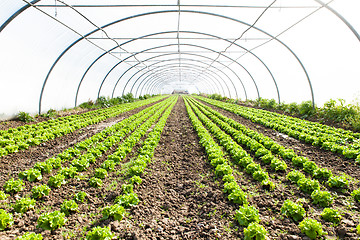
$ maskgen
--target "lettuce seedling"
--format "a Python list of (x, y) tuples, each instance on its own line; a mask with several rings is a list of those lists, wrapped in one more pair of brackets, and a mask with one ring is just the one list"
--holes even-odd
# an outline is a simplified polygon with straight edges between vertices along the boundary
[(86, 236), (86, 240), (111, 240), (114, 236), (116, 234), (111, 233), (110, 227), (105, 226), (103, 228), (99, 226), (96, 227), (91, 230), (93, 231), (88, 232), (88, 234)]
[(41, 234), (37, 234), (33, 232), (27, 232), (21, 236), (18, 237), (14, 240), (42, 240), (43, 238)]
[(227, 163), (223, 163), (225, 164), (221, 164), (217, 166), (215, 170), (215, 174), (216, 176), (220, 176), (221, 177), (225, 175), (232, 174), (233, 170)]
[(6, 193), (7, 192), (19, 192), (25, 189), (25, 185), (22, 180), (14, 180), (14, 178), (10, 178), (7, 182), (6, 181), (3, 187)]
[(134, 184), (132, 185), (136, 184), (140, 185), (142, 182), (142, 181), (141, 177), (137, 176), (132, 176), (128, 181), (129, 184)]
[(101, 179), (94, 177), (93, 177), (89, 179), (88, 184), (89, 182), (90, 187), (100, 188), (101, 187), (103, 183)]
[(31, 209), (34, 209), (36, 202), (36, 200), (29, 198), (19, 198), (21, 199), (17, 200), (14, 206), (14, 211), (20, 213), (24, 213)]
[(351, 194), (351, 195), (354, 199), (355, 201), (360, 202), (360, 189), (358, 189), (354, 190)]
[(110, 160), (106, 160), (102, 163), (101, 168), (102, 168), (108, 171), (114, 171), (116, 163), (114, 161)]
[(50, 173), (52, 171), (53, 167), (49, 162), (39, 162), (35, 164), (34, 167), (36, 169), (40, 170), (42, 174), (43, 173)]
[(7, 194), (2, 191), (0, 191), (0, 200), (6, 200), (9, 195)]
[(315, 239), (320, 236), (324, 235), (328, 234), (327, 233), (323, 231), (321, 223), (314, 219), (306, 218), (301, 222), (299, 223), (299, 227), (302, 233), (306, 234), (310, 239)]
[(13, 224), (14, 223), (13, 216), (11, 213), (7, 213), (5, 210), (1, 209), (0, 210), (0, 231), (2, 231), (6, 229), (7, 227), (11, 227)]
[(254, 222), (258, 223), (260, 221), (258, 209), (257, 209), (253, 206), (243, 205), (245, 206), (240, 206), (240, 207), (237, 211), (236, 209), (235, 218), (238, 222), (240, 226), (247, 226), (251, 223)]
[(77, 212), (78, 210), (78, 204), (73, 200), (65, 200), (62, 204), (60, 208), (61, 210), (61, 212), (65, 213), (66, 216), (70, 215), (71, 212)]
[(40, 181), (42, 178), (41, 171), (37, 169), (31, 168), (29, 169), (19, 173), (18, 175), (20, 179), (26, 179), (31, 182), (36, 181)]
[(255, 180), (261, 182), (265, 180), (268, 180), (269, 178), (268, 173), (262, 170), (257, 170), (259, 171), (255, 171), (253, 174), (254, 181)]
[(301, 203), (298, 204), (294, 202), (289, 199), (287, 199), (283, 204), (280, 211), (281, 211), (281, 213), (287, 217), (291, 217), (295, 222), (300, 221), (305, 217), (306, 213), (305, 209), (303, 208)]
[(121, 221), (125, 215), (126, 213), (125, 208), (119, 204), (115, 204), (111, 206), (104, 207), (102, 211), (102, 216), (103, 214), (102, 220), (103, 220), (107, 219), (111, 217), (115, 220)]
[(127, 193), (129, 194), (124, 194), (117, 197), (116, 196), (115, 203), (120, 205), (126, 208), (128, 208), (130, 207), (138, 204), (140, 200), (138, 198), (136, 193)]
[(61, 185), (66, 183), (65, 178), (65, 176), (60, 174), (56, 174), (58, 175), (52, 176), (50, 177), (48, 181), (48, 185), (55, 188), (59, 188)]
[(253, 222), (249, 224), (247, 228), (244, 228), (244, 240), (255, 240), (253, 239), (260, 240), (265, 240), (267, 233), (266, 229), (261, 225), (256, 222)]
[(240, 189), (236, 189), (234, 190), (228, 195), (228, 199), (234, 203), (236, 203), (242, 205), (246, 204), (248, 203), (247, 199), (247, 195)]
[(61, 227), (65, 224), (67, 220), (65, 217), (65, 213), (63, 213), (59, 211), (53, 211), (55, 212), (44, 213), (38, 218), (37, 223), (38, 223), (37, 227), (46, 230), (52, 230), (52, 231)]
[(229, 194), (235, 190), (240, 189), (240, 188), (236, 181), (231, 181), (233, 182), (226, 182), (224, 183), (224, 187), (223, 192)]
[(295, 170), (294, 170), (290, 172), (289, 172), (286, 177), (288, 180), (294, 183), (296, 183), (301, 179), (305, 178), (305, 175), (299, 171)]
[(108, 173), (105, 169), (101, 168), (97, 168), (96, 170), (95, 168), (95, 172), (94, 176), (97, 178), (104, 179), (108, 176)]
[(245, 169), (245, 170), (247, 173), (252, 175), (255, 172), (261, 170), (261, 166), (258, 164), (254, 162), (249, 164), (248, 164)]
[(275, 159), (272, 159), (270, 166), (273, 170), (278, 171), (285, 171), (287, 168), (287, 163), (286, 165), (285, 161), (277, 159), (278, 158), (273, 158)]
[(65, 176), (66, 179), (73, 178), (78, 174), (78, 170), (77, 167), (73, 166), (70, 165), (69, 167), (65, 167), (60, 169), (58, 172), (58, 174)]
[(311, 194), (313, 191), (318, 190), (320, 189), (320, 185), (318, 181), (317, 180), (313, 180), (306, 178), (302, 178), (298, 180), (297, 185), (299, 186), (300, 190), (306, 193), (307, 193)]
[(51, 190), (47, 185), (41, 185), (37, 186), (34, 186), (31, 191), (32, 191), (32, 197), (36, 199), (39, 199), (45, 196), (49, 195), (49, 194)]
[(328, 186), (332, 188), (336, 188), (340, 189), (347, 188), (349, 185), (349, 183), (346, 177), (344, 176), (333, 176), (329, 178), (327, 182)]
[(340, 222), (342, 217), (340, 213), (337, 210), (329, 208), (324, 208), (323, 213), (322, 211), (321, 216), (325, 221), (334, 223), (338, 223)]
[(318, 169), (318, 167), (315, 162), (311, 161), (308, 161), (304, 163), (303, 166), (304, 171), (310, 174), (313, 174), (314, 171)]
[(324, 191), (316, 190), (312, 192), (311, 197), (313, 199), (313, 203), (316, 204), (318, 204), (323, 207), (326, 207), (331, 205), (333, 201), (333, 198), (330, 192), (326, 191)]
[(74, 200), (77, 202), (84, 202), (86, 197), (87, 197), (87, 193), (80, 191), (74, 195)]

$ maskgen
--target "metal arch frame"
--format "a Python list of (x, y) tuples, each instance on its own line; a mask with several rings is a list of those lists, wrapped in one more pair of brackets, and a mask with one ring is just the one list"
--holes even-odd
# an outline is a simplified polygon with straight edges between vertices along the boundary
[(23, 12), (32, 6), (30, 5), (33, 4), (35, 4), (42, 0), (35, 0), (31, 2), (30, 3), (30, 4), (27, 4), (22, 7), (19, 9), (6, 20), (0, 27), (0, 34), (10, 23), (11, 22)]
[[(319, 0), (313, 0), (322, 6), (326, 8), (342, 21), (353, 33), (360, 42), (360, 36), (358, 32), (356, 30), (341, 14), (331, 7)], [(42, 0), (35, 0), (26, 5), (21, 8), (12, 15), (1, 25), (0, 29), (0, 33), (6, 28), (8, 24), (23, 12), (29, 8), (30, 6), (31, 8), (31, 4), (35, 4), (41, 1)]]
[[(169, 55), (176, 55), (179, 53), (167, 53), (165, 54), (157, 55), (147, 59), (142, 62), (147, 62), (147, 61), (152, 59)], [(189, 55), (201, 57), (211, 60), (213, 60), (212, 58), (206, 57), (202, 55), (190, 53), (182, 53), (182, 55)], [(124, 76), (127, 71), (128, 71), (137, 65), (136, 63), (135, 65), (127, 69), (119, 78), (114, 87), (115, 88), (120, 80), (121, 80), (122, 76)], [(232, 84), (234, 88), (237, 97), (237, 90), (232, 81), (230, 77), (228, 77), (225, 73), (221, 71), (229, 80)], [(215, 61), (224, 67), (231, 71), (233, 70), (221, 62)], [(244, 88), (245, 96), (247, 97), (246, 89)], [(240, 81), (241, 82), (242, 82), (238, 76), (233, 72), (238, 78)], [(141, 85), (140, 83), (139, 86)], [(176, 43), (175, 45), (177, 45)], [(114, 67), (116, 67), (115, 65)], [(244, 87), (244, 85), (242, 86)]]
[[(203, 88), (200, 84), (200, 86), (199, 87), (195, 84), (192, 85), (196, 88), (199, 93), (205, 93), (212, 94), (215, 92), (209, 92), (211, 91), (207, 90), (207, 86), (205, 84)], [(158, 81), (162, 84), (170, 82), (174, 82), (177, 80), (172, 78), (171, 79), (169, 78), (165, 80), (161, 79)], [(155, 92), (149, 93), (152, 94), (157, 94), (162, 91), (159, 89), (157, 89), (157, 93)], [(192, 83), (193, 82), (189, 82), (189, 85), (193, 84)], [(201, 87), (202, 90), (201, 90), (198, 88)], [(188, 80), (183, 80), (186, 81)], [(202, 83), (201, 81), (200, 83)]]
[[(49, 70), (48, 74), (47, 74), (42, 87), (39, 100), (39, 113), (41, 113), (41, 106), (43, 93), (47, 82), (49, 77), (55, 66), (65, 54), (68, 51), (76, 44), (90, 35), (99, 31), (114, 24), (131, 19), (139, 17), (151, 15), (155, 14), (170, 13), (178, 13), (179, 10), (164, 10), (162, 11), (148, 12), (135, 15), (124, 18), (107, 24), (84, 35), (69, 45), (58, 57), (52, 65)], [(297, 60), (304, 72), (307, 78), (310, 87), (312, 98), (312, 102), (314, 106), (314, 95), (313, 90), (310, 79), (305, 67), (292, 49), (289, 47), (275, 36), (273, 36), (265, 31), (255, 26), (253, 26), (240, 20), (236, 19), (226, 16), (218, 14), (207, 12), (188, 10), (181, 10), (179, 11), (185, 13), (191, 13), (208, 15), (222, 18), (234, 21), (250, 27), (261, 32), (274, 39), (282, 45), (292, 53), (292, 54)]]
[[(162, 69), (156, 69), (156, 74), (161, 74), (161, 72), (166, 70), (173, 69), (179, 70), (181, 67), (181, 69), (185, 69), (196, 70), (197, 73), (202, 72), (199, 70), (203, 70), (205, 68), (196, 65), (186, 64), (180, 67), (179, 67), (177, 63), (172, 63), (164, 65), (157, 67)], [(210, 79), (215, 77), (210, 74), (204, 76), (203, 79), (207, 79), (212, 80)], [(149, 78), (151, 79), (154, 75), (148, 75), (142, 80), (144, 81)], [(140, 85), (140, 83), (138, 88), (136, 88), (135, 96), (137, 96)], [(177, 67), (175, 68), (169, 68), (169, 67), (174, 65), (177, 64)], [(128, 92), (132, 93), (133, 92), (133, 88), (130, 88), (132, 89)], [(220, 92), (218, 88), (217, 87), (217, 91), (214, 92)], [(196, 79), (193, 80), (196, 81)], [(212, 82), (214, 82), (213, 80)], [(156, 75), (155, 76), (156, 78)], [(206, 77), (208, 78), (205, 78)], [(216, 81), (216, 78), (215, 79)], [(140, 94), (141, 96), (141, 93)]]
[[(156, 62), (150, 65), (149, 66), (149, 67), (160, 63), (172, 61), (178, 60), (180, 58), (174, 58), (172, 59), (167, 59)], [(123, 93), (123, 96), (128, 83), (130, 83), (131, 79), (142, 70), (139, 70), (129, 78), (129, 79), (126, 83), (123, 89), (122, 95)], [(200, 63), (204, 63), (202, 61), (188, 58), (181, 58), (183, 60), (187, 61), (191, 61)], [(130, 92), (132, 92), (133, 88), (135, 85), (138, 79), (142, 77), (143, 76), (139, 76), (137, 80), (135, 81), (131, 87)], [(226, 95), (224, 89), (220, 83), (221, 82), (218, 82), (222, 89), (224, 96)], [(213, 74), (217, 75), (220, 79), (222, 79), (217, 73), (210, 70)], [(227, 85), (226, 83), (225, 85), (230, 95), (230, 90)], [(217, 69), (219, 72), (220, 70), (215, 67), (213, 68)], [(196, 66), (200, 67), (199, 65), (194, 65), (192, 66)], [(142, 75), (146, 74), (147, 73), (143, 73)], [(212, 76), (212, 77), (214, 76), (210, 75), (208, 76)], [(163, 66), (162, 64), (161, 66)]]
[[(159, 75), (149, 75), (146, 77), (153, 78), (161, 78), (163, 73), (168, 73), (168, 72), (172, 73), (173, 71), (178, 71), (178, 68), (164, 68), (166, 69), (161, 69), (157, 71), (157, 74)], [(200, 69), (193, 68), (191, 67), (185, 66), (181, 68), (184, 69), (189, 69), (187, 73), (197, 73), (197, 75), (200, 71), (201, 73)], [(203, 81), (209, 79), (204, 76), (201, 76), (201, 78)], [(212, 85), (213, 90), (214, 88), (213, 92), (218, 92), (214, 86), (216, 85)], [(139, 88), (135, 89), (137, 90), (134, 96), (137, 96)], [(197, 81), (197, 79), (196, 78), (193, 82)], [(176, 74), (178, 74), (178, 72), (174, 72)], [(142, 92), (142, 90), (139, 95), (140, 96)]]
[[(162, 73), (158, 76), (156, 76), (152, 75), (152, 79), (153, 77), (155, 81), (159, 80), (161, 84), (162, 81), (163, 83), (163, 78), (167, 76), (169, 74), (174, 73), (174, 75), (180, 73), (176, 70), (178, 69), (168, 69), (163, 72), (165, 73)], [(197, 89), (200, 93), (201, 92), (197, 86), (195, 85), (194, 85)], [(188, 80), (183, 80), (188, 82), (190, 83), (194, 83)], [(198, 72), (193, 72), (190, 74), (195, 74), (197, 73), (198, 75)], [(207, 85), (204, 85), (206, 89), (209, 89)], [(205, 91), (205, 92), (212, 93), (209, 90)], [(172, 81), (176, 81), (176, 79), (171, 79)], [(214, 93), (217, 91), (211, 91)], [(202, 82), (200, 81), (200, 83), (204, 83)], [(141, 92), (139, 96), (142, 94)]]
[[(248, 52), (258, 60), (260, 61), (263, 66), (264, 64), (264, 66), (270, 75), (274, 83), (277, 92), (278, 100), (279, 104), (280, 102), (280, 94), (277, 83), (271, 71), (262, 59), (260, 58), (254, 53), (236, 43), (233, 43), (236, 46)], [(102, 54), (91, 63), (83, 75), (79, 83), (76, 94), (75, 99), (75, 107), (77, 104), (77, 100), (79, 92), (80, 87), (85, 77), (88, 72), (97, 61), (104, 56), (109, 52), (119, 47), (117, 46)], [(177, 33), (177, 31), (164, 31), (166, 32), (161, 32), (153, 33), (136, 38), (131, 39), (119, 45), (122, 46), (133, 41), (140, 40), (150, 36), (165, 34), (173, 33)], [(201, 35), (209, 36), (232, 43), (231, 41), (222, 37), (211, 34), (193, 31), (179, 31), (182, 33), (198, 34)]]
[[(162, 54), (151, 57), (143, 61), (145, 61), (145, 62), (152, 59), (165, 56), (171, 55), (175, 55), (178, 53), (165, 53), (167, 54)], [(135, 65), (130, 68), (129, 68), (124, 72), (123, 73), (119, 78), (114, 86), (113, 90), (113, 94), (114, 92), (116, 87), (120, 80), (127, 72), (128, 71), (132, 69), (132, 68), (136, 66), (137, 65)], [(183, 53), (183, 55), (190, 55), (205, 58), (211, 60), (212, 60), (212, 58), (206, 57), (202, 55), (197, 54)], [(220, 69), (219, 68), (219, 72), (220, 72), (226, 76), (233, 85), (234, 87), (234, 85), (230, 77)], [(220, 78), (224, 83), (224, 84), (228, 87), (226, 82), (221, 78)], [(235, 87), (235, 92), (237, 91)], [(226, 68), (226, 65), (222, 65), (225, 66)], [(215, 69), (217, 69), (216, 67)]]
[[(142, 69), (141, 69), (131, 76), (126, 83), (123, 89), (122, 94), (123, 96), (125, 93), (125, 91), (128, 84), (135, 75), (141, 72)], [(218, 79), (213, 76), (212, 74), (207, 75), (211, 80), (211, 77), (215, 79), (214, 83), (217, 82), (220, 86), (224, 96), (226, 95), (225, 91), (223, 87), (218, 80)], [(148, 67), (161, 63), (173, 61), (176, 61), (180, 58), (175, 58), (171, 59), (168, 59), (159, 61), (152, 64)], [(147, 71), (137, 78), (135, 82), (132, 85), (129, 92), (132, 92), (135, 85), (138, 79), (139, 79), (144, 75), (148, 73), (150, 71)], [(189, 65), (194, 67), (204, 69), (203, 67), (199, 65), (186, 63), (184, 62), (185, 63), (181, 65), (189, 66)], [(182, 58), (182, 60), (189, 61), (193, 61), (197, 62), (202, 63), (200, 60), (186, 59)], [(170, 63), (169, 62), (168, 64), (157, 66), (154, 68), (152, 69), (155, 70), (158, 68), (170, 65)], [(216, 75), (221, 79), (221, 77), (211, 70), (212, 73)], [(217, 86), (218, 92), (220, 92), (219, 88)], [(114, 92), (113, 91), (112, 98), (114, 94)], [(173, 63), (171, 63), (171, 64), (175, 64)], [(228, 89), (230, 92), (229, 88)]]
[[(360, 36), (356, 30), (342, 15), (332, 8), (321, 1), (319, 0), (313, 0), (329, 10), (330, 11), (337, 17), (349, 28), (359, 41), (360, 41)], [(31, 4), (35, 4), (41, 0), (35, 0), (21, 8), (12, 15), (1, 25), (0, 29), (0, 33), (8, 26), (10, 22), (31, 6)], [(41, 113), (41, 105), (42, 97), (44, 89), (48, 76), (47, 77), (45, 81), (44, 81), (40, 96), (39, 103), (39, 113)], [(301, 65), (307, 76), (312, 93), (312, 101), (314, 107), (314, 96), (311, 84), (311, 82), (302, 63), (300, 62)], [(300, 61), (299, 59), (290, 48), (285, 45), (285, 47), (289, 49), (295, 56), (298, 61)], [(280, 42), (277, 38), (273, 38)], [(56, 62), (61, 59), (58, 59), (55, 63), (56, 65)], [(179, 10), (181, 12), (185, 10)], [(257, 30), (258, 28), (253, 27)], [(66, 49), (65, 52), (67, 51)]]
[[(260, 97), (258, 87), (254, 79), (251, 74), (244, 66), (237, 62), (233, 59), (221, 53), (209, 48), (193, 44), (168, 44), (166, 45), (158, 46), (151, 48), (154, 49), (166, 47), (182, 45), (180, 46), (189, 46), (193, 47), (200, 48), (216, 53), (218, 53), (222, 56), (230, 60), (234, 63), (235, 63), (246, 71), (247, 74), (249, 75), (253, 82), (257, 91), (258, 97)], [(128, 59), (140, 53), (143, 53), (148, 51), (149, 50), (145, 50), (140, 52), (139, 52), (132, 55), (128, 57), (114, 65), (106, 75), (102, 82), (101, 83), (98, 94), (98, 98), (100, 95), (101, 89), (106, 79), (113, 70), (119, 65), (127, 59)], [(247, 94), (245, 86), (238, 74), (234, 72), (231, 68), (227, 67), (238, 79), (242, 85), (245, 95), (246, 100), (247, 98)], [(137, 63), (126, 70), (126, 72), (134, 67), (135, 67), (141, 63)], [(222, 63), (219, 61), (215, 61), (220, 64)], [(121, 76), (118, 81), (122, 78), (122, 76), (125, 74), (121, 75)], [(238, 96), (236, 92), (236, 96), (238, 99)], [(149, 59), (146, 60), (142, 62), (145, 62)], [(224, 66), (226, 65), (221, 64)], [(118, 82), (115, 84), (117, 85)]]
[[(147, 92), (150, 87), (152, 83), (151, 81), (157, 76), (155, 75), (149, 75), (144, 78), (143, 78), (136, 89), (135, 93), (135, 97), (137, 95), (139, 90), (140, 90), (139, 96), (140, 94), (141, 96), (143, 91)], [(168, 68), (162, 69), (159, 71), (164, 70), (170, 70), (174, 69), (178, 70), (180, 67), (174, 67), (172, 68)], [(145, 82), (141, 88), (141, 91), (140, 88), (141, 84), (144, 82), (145, 80)], [(184, 66), (180, 66), (184, 68), (187, 68)], [(143, 90), (146, 88), (148, 90)], [(196, 79), (193, 80), (196, 81)], [(228, 95), (231, 96), (231, 94)], [(130, 92), (132, 92), (131, 90)]]
[[(176, 79), (165, 79), (167, 80), (159, 79), (154, 79), (154, 82), (156, 81), (159, 81), (156, 84), (154, 83), (154, 87), (150, 90), (149, 91), (148, 93), (150, 94), (154, 94), (159, 91), (160, 86), (168, 85), (169, 83), (170, 81), (170, 83), (176, 81)], [(198, 87), (195, 85), (194, 85), (199, 92), (199, 93), (203, 92), (201, 93), (207, 93), (206, 90), (202, 91), (200, 91)], [(157, 89), (156, 91), (154, 90)], [(210, 91), (209, 93), (211, 94)], [(144, 94), (146, 94), (145, 92)]]
[[(173, 73), (175, 75), (179, 74), (178, 69), (172, 68), (170, 69), (164, 69), (158, 74), (160, 75), (152, 75), (150, 76), (151, 80), (162, 80), (163, 78), (168, 76), (168, 75)], [(189, 74), (194, 74), (194, 76), (200, 72), (196, 70), (192, 70), (187, 73)], [(192, 81), (188, 80), (185, 81), (192, 83), (193, 83), (198, 80), (196, 80)], [(200, 80), (205, 80), (207, 79), (202, 76), (201, 78), (203, 78)], [(142, 94), (142, 90), (139, 95), (137, 96), (141, 96)], [(200, 81), (198, 82), (202, 83), (205, 81)], [(212, 90), (213, 93), (217, 92), (213, 90)], [(137, 95), (137, 91), (135, 95), (136, 97)], [(205, 85), (206, 87), (207, 89), (207, 85)], [(209, 87), (208, 89), (210, 89)], [(210, 92), (209, 90), (208, 92)]]
[[(163, 45), (150, 48), (133, 54), (115, 64), (106, 75), (101, 83), (98, 93), (98, 98), (99, 98), (102, 87), (106, 79), (113, 70), (122, 63), (126, 60), (138, 54), (146, 52), (155, 49), (173, 46), (178, 46), (179, 44), (166, 44), (168, 45)], [(245, 95), (246, 100), (247, 98), (247, 94), (245, 86), (242, 81), (240, 77), (230, 68), (219, 61), (215, 61), (230, 70), (236, 77), (240, 82), (243, 88)], [(189, 46), (201, 48), (217, 53), (219, 53), (217, 51), (207, 48), (196, 45), (188, 44), (180, 44), (182, 46)], [(141, 63), (138, 63), (128, 68), (120, 77), (116, 83), (115, 87), (124, 75), (126, 72), (140, 64)], [(220, 53), (222, 56), (226, 57), (236, 63), (238, 63), (236, 61), (227, 56)], [(149, 58), (141, 62), (146, 62), (150, 59), (152, 59), (153, 58)], [(236, 88), (232, 80), (230, 80), (234, 88)], [(237, 99), (238, 97), (237, 90), (236, 92), (235, 90), (236, 96)], [(255, 85), (257, 89), (257, 86), (255, 82), (254, 82)], [(157, 56), (161, 56), (157, 54), (154, 58)], [(239, 65), (243, 66), (240, 64), (239, 64)]]

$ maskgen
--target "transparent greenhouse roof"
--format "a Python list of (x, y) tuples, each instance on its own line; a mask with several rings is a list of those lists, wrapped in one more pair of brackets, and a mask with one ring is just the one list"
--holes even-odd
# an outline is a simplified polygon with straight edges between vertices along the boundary
[(342, 98), (350, 102), (360, 95), (360, 27), (360, 0), (205, 0), (199, 1), (179, 0), (28, 0), (1, 0), (0, 5), (0, 90), (0, 116), (8, 116), (21, 111), (34, 112), (73, 107), (90, 99), (94, 100), (100, 96), (115, 97), (131, 92), (137, 97), (146, 94), (165, 94), (177, 89), (187, 90), (191, 93), (218, 93), (225, 96), (242, 99), (272, 98), (278, 101), (295, 102), (310, 100), (319, 105), (330, 99)]

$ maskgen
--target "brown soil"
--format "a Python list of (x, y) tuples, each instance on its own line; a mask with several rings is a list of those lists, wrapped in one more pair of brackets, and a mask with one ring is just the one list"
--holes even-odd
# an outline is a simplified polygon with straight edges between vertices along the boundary
[[(79, 178), (67, 180), (66, 184), (57, 189), (52, 189), (50, 195), (37, 202), (36, 208), (22, 215), (14, 215), (15, 223), (11, 228), (0, 232), (0, 239), (14, 239), (27, 231), (41, 233), (45, 239), (79, 239), (94, 226), (110, 226), (113, 233), (121, 239), (243, 239), (243, 230), (232, 217), (239, 206), (230, 202), (222, 191), (223, 183), (213, 175), (213, 168), (207, 161), (206, 155), (193, 128), (186, 112), (183, 99), (179, 99), (168, 119), (153, 159), (144, 175), (142, 184), (134, 189), (140, 199), (140, 203), (129, 210), (129, 215), (121, 221), (101, 220), (101, 209), (105, 206), (113, 204), (115, 197), (121, 193), (121, 186), (124, 182), (120, 164), (104, 181), (101, 189), (88, 187), (87, 179), (93, 176), (94, 169), (100, 166), (107, 156), (115, 151), (115, 146), (100, 158)], [(296, 222), (281, 215), (280, 210), (282, 203), (287, 199), (296, 200), (300, 198), (310, 199), (304, 206), (309, 217), (319, 220), (330, 237), (350, 240), (359, 239), (354, 230), (358, 223), (359, 203), (348, 203), (349, 193), (340, 194), (333, 204), (335, 208), (345, 209), (342, 221), (338, 227), (319, 219), (322, 209), (311, 203), (310, 195), (300, 192), (298, 188), (285, 179), (286, 173), (274, 173), (268, 166), (264, 166), (277, 186), (273, 193), (264, 189), (251, 177), (233, 164), (235, 178), (241, 187), (249, 196), (249, 203), (259, 209), (261, 223), (269, 233), (269, 239), (310, 239), (301, 233)], [(36, 162), (45, 160), (110, 125), (146, 107), (142, 107), (105, 121), (21, 152), (0, 158), (0, 187), (9, 178), (30, 167)], [(236, 115), (213, 107), (218, 111), (231, 118), (274, 139), (281, 144), (294, 149), (298, 154), (307, 156), (318, 164), (331, 169), (336, 173), (344, 172), (359, 179), (359, 171), (349, 161), (337, 155), (287, 137)], [(65, 199), (70, 199), (77, 191), (85, 191), (88, 195), (87, 202), (79, 204), (79, 212), (70, 215), (65, 226), (52, 232), (36, 228), (36, 222), (41, 213), (58, 210)], [(13, 212), (11, 205), (18, 197), (30, 195), (32, 186), (47, 183), (49, 176), (44, 174), (44, 179), (36, 183), (26, 182), (26, 189), (17, 195), (12, 194), (7, 201), (0, 201), (0, 207), (9, 212)], [(127, 162), (135, 156), (141, 144), (140, 140), (123, 162)]]
[[(260, 187), (255, 187), (252, 191), (254, 195), (250, 202), (258, 208), (263, 222), (273, 239), (308, 239), (305, 235), (301, 233), (296, 223), (293, 221), (283, 217), (280, 213), (280, 208), (285, 199), (290, 199), (294, 201), (301, 198), (307, 199), (307, 203), (303, 205), (309, 217), (314, 218), (321, 222), (325, 229), (329, 233), (329, 237), (344, 239), (359, 239), (354, 230), (358, 224), (358, 215), (353, 213), (359, 213), (360, 207), (360, 203), (353, 203), (349, 195), (350, 191), (359, 187), (358, 178), (359, 180), (359, 167), (354, 164), (354, 160), (349, 160), (338, 155), (311, 145), (302, 143), (297, 140), (277, 132), (237, 115), (206, 103), (201, 102), (226, 116), (233, 119), (251, 129), (259, 132), (271, 138), (281, 145), (292, 148), (298, 155), (305, 156), (314, 161), (320, 166), (331, 169), (334, 174), (346, 173), (355, 178), (352, 182), (349, 190), (344, 193), (337, 191), (338, 196), (333, 203), (332, 208), (339, 209), (344, 213), (342, 221), (340, 225), (336, 227), (329, 223), (322, 220), (320, 217), (323, 208), (313, 204), (310, 195), (300, 191), (297, 186), (291, 183), (285, 178), (286, 174), (294, 168), (283, 173), (275, 173), (268, 165), (264, 165), (259, 159), (254, 158), (259, 163), (269, 172), (272, 179), (277, 186), (274, 192), (263, 191)], [(243, 176), (249, 179), (242, 184), (250, 186), (258, 185), (248, 174), (244, 173)], [(288, 166), (291, 166), (291, 162), (287, 161)], [(333, 191), (332, 188), (327, 190)], [(301, 236), (302, 238), (296, 237)]]
[(90, 125), (84, 128), (80, 129), (68, 134), (43, 143), (37, 146), (33, 146), (26, 150), (4, 156), (0, 158), (0, 186), (2, 186), (6, 180), (12, 177), (17, 177), (18, 173), (32, 167), (36, 162), (43, 161), (61, 152), (77, 143), (86, 139), (101, 131), (107, 127), (112, 125), (156, 103), (153, 103), (121, 114), (116, 117), (110, 118), (103, 121), (99, 123), (94, 125)]
[(232, 217), (237, 207), (229, 202), (222, 191), (222, 186), (214, 178), (212, 166), (208, 164), (204, 150), (199, 146), (197, 134), (193, 129), (185, 108), (182, 97), (180, 98), (169, 116), (160, 141), (151, 164), (148, 165), (148, 172), (144, 177), (143, 182), (136, 191), (141, 201), (137, 206), (131, 209), (130, 218), (119, 227), (120, 237), (132, 239), (239, 239), (241, 235), (235, 228), (228, 226), (234, 224)]

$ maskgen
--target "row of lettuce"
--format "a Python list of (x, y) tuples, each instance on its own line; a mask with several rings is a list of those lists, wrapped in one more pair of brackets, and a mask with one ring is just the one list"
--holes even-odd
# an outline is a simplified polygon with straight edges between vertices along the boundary
[[(125, 177), (126, 181), (121, 186), (121, 194), (115, 198), (113, 205), (107, 206), (101, 210), (102, 220), (110, 218), (116, 220), (121, 220), (126, 214), (126, 209), (138, 203), (139, 199), (133, 190), (135, 185), (142, 182), (141, 176), (152, 157), (167, 119), (178, 98), (171, 97), (140, 112), (122, 121), (83, 141), (79, 142), (73, 147), (67, 149), (56, 156), (35, 164), (33, 168), (28, 169), (19, 173), (19, 179), (9, 179), (3, 186), (4, 192), (0, 190), (0, 200), (6, 200), (10, 194), (14, 202), (12, 212), (17, 213), (23, 213), (35, 208), (37, 201), (51, 194), (52, 189), (59, 188), (65, 184), (67, 179), (87, 180), (90, 187), (101, 188), (103, 181), (111, 171), (115, 171), (117, 164), (121, 168), (121, 172)], [(65, 225), (67, 215), (78, 212), (78, 204), (83, 203), (88, 195), (84, 191), (78, 191), (71, 200), (64, 200), (59, 210), (41, 214), (37, 221), (37, 227), (48, 230), (55, 230)], [(41, 182), (44, 174), (48, 180), (47, 184), (36, 185), (31, 190), (31, 197), (25, 197), (15, 200), (17, 195), (26, 188), (24, 181), (34, 182)], [(5, 230), (13, 225), (13, 213), (0, 209), (0, 230)], [(109, 228), (96, 227), (86, 235), (86, 239), (97, 239), (112, 235)], [(131, 152), (133, 148), (146, 133), (147, 137), (135, 158), (128, 162), (121, 164), (124, 158)], [(107, 154), (107, 159), (101, 163), (99, 168), (95, 168), (86, 178), (81, 177), (84, 172), (89, 171), (89, 165), (97, 163), (99, 166), (99, 158), (116, 146), (116, 150), (111, 154)], [(42, 239), (41, 234), (25, 233), (20, 239), (35, 239), (34, 237)], [(147, 135), (149, 128), (153, 129)]]
[(356, 133), (351, 131), (333, 127), (315, 122), (313, 122), (264, 110), (241, 106), (229, 103), (222, 102), (202, 97), (197, 97), (198, 99), (223, 109), (234, 113), (250, 120), (253, 122), (260, 124), (299, 140), (330, 151), (341, 154), (347, 158), (351, 159), (355, 159), (356, 163), (360, 164), (360, 133)]
[[(215, 174), (223, 179), (224, 185), (224, 192), (228, 194), (229, 201), (242, 205), (235, 216), (241, 226), (249, 226), (252, 221), (251, 229), (256, 228), (256, 234), (253, 230), (253, 235), (249, 235), (249, 230), (244, 229), (245, 238), (257, 236), (261, 239), (266, 236), (266, 232), (262, 226), (256, 225), (259, 221), (258, 210), (253, 206), (249, 206), (246, 193), (241, 190), (232, 174), (232, 168), (224, 157), (221, 147), (242, 170), (266, 189), (272, 190), (277, 187), (269, 178), (268, 168), (270, 172), (287, 172), (286, 177), (289, 182), (297, 185), (299, 189), (311, 199), (313, 204), (324, 208), (321, 214), (323, 220), (335, 223), (340, 222), (341, 214), (337, 209), (331, 208), (335, 197), (339, 192), (352, 189), (351, 194), (355, 201), (360, 201), (360, 190), (349, 184), (349, 177), (345, 175), (339, 176), (332, 174), (331, 170), (319, 167), (312, 161), (305, 157), (299, 156), (291, 149), (283, 147), (271, 139), (242, 125), (235, 121), (222, 115), (211, 108), (191, 98), (186, 98), (186, 104), (190, 118), (200, 137), (200, 142), (205, 148), (211, 163), (215, 168)], [(313, 239), (324, 234), (321, 223), (314, 219), (305, 218), (306, 213), (300, 201), (296, 202), (288, 199), (282, 204), (281, 213), (299, 223), (300, 230)], [(260, 164), (256, 163), (255, 159), (260, 160)], [(254, 219), (249, 222), (248, 219)]]
[(102, 121), (120, 114), (151, 103), (158, 101), (166, 97), (167, 96), (156, 96), (158, 97), (150, 98), (145, 100), (113, 106), (108, 108), (99, 109), (75, 115), (64, 116), (34, 124), (20, 126), (16, 128), (10, 128), (6, 130), (0, 130), (0, 157), (12, 153), (27, 149), (31, 146), (34, 146), (53, 139), (70, 133), (90, 125), (96, 124)]

